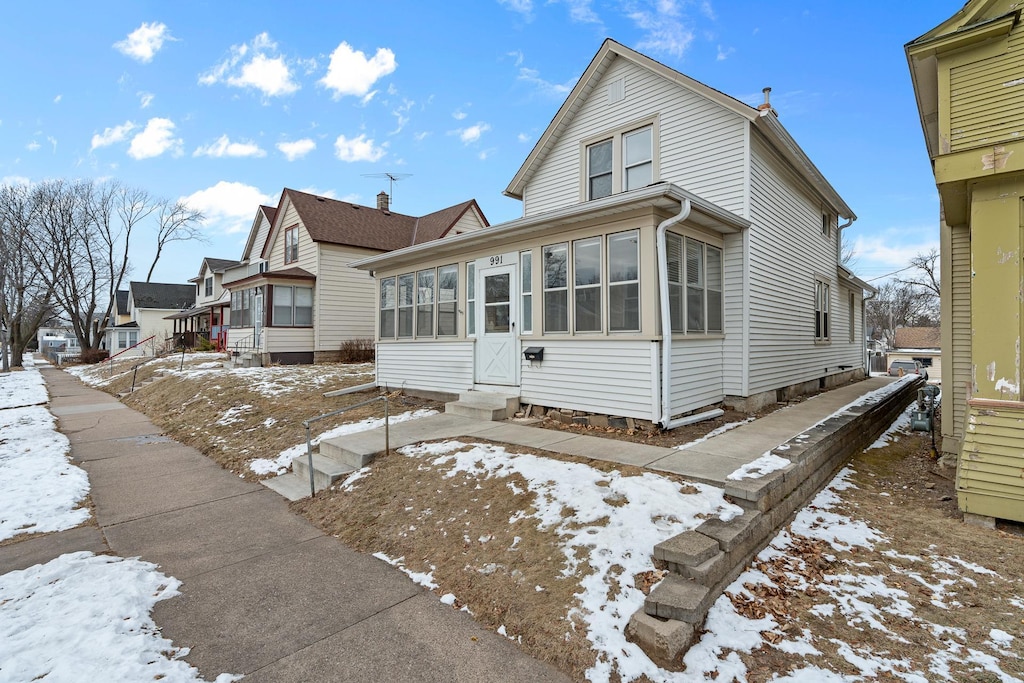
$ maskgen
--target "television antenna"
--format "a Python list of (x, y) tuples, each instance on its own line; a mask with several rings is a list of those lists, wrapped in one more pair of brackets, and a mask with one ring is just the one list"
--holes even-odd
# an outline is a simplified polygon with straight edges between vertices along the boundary
[(376, 173), (362, 174), (363, 177), (380, 178), (387, 178), (389, 181), (389, 199), (392, 204), (394, 201), (393, 188), (394, 182), (402, 180), (412, 176), (414, 174), (406, 173), (400, 173), (382, 172), (380, 173)]

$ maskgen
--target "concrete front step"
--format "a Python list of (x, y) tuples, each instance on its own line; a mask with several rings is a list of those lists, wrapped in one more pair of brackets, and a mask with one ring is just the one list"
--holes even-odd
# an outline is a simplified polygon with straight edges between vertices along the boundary
[(514, 415), (519, 408), (520, 402), (519, 396), (515, 395), (481, 391), (460, 392), (459, 400), (445, 404), (445, 412), (470, 418), (491, 421), (499, 421), (504, 420)]
[(291, 472), (273, 478), (262, 480), (261, 483), (266, 487), (276, 492), (291, 501), (295, 501), (310, 496), (310, 492), (308, 476), (305, 479)]
[[(341, 466), (346, 467), (351, 471), (367, 466), (373, 461), (376, 453), (384, 450), (384, 437), (382, 433), (376, 438), (368, 438), (358, 433), (348, 436), (322, 440), (319, 446), (321, 455)], [(355, 435), (363, 438), (354, 439)]]
[[(317, 491), (321, 490), (330, 486), (336, 481), (353, 472), (355, 468), (339, 462), (336, 460), (321, 454), (314, 453), (312, 457), (313, 463), (313, 474), (314, 484)], [(308, 456), (304, 454), (292, 461), (292, 472), (306, 482), (306, 488), (308, 493), (309, 469)]]

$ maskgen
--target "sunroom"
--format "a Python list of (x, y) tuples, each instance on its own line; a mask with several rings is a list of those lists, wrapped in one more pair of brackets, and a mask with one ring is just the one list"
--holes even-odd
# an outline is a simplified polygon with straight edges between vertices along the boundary
[(725, 395), (725, 340), (741, 321), (738, 292), (728, 296), (729, 263), (742, 263), (742, 232), (750, 223), (670, 183), (659, 184), (500, 224), (476, 232), (364, 259), (352, 265), (373, 272), (378, 283), (377, 372), (379, 385), (450, 395), (472, 390), (518, 395), (523, 403), (649, 420), (663, 424), (721, 401)]

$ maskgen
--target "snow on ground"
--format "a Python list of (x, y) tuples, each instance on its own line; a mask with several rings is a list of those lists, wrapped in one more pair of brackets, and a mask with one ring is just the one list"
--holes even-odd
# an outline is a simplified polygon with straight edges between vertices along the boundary
[(35, 367), (31, 354), (25, 354), (23, 358), (24, 370), (13, 370), (8, 373), (0, 373), (0, 409), (20, 407), (43, 404), (48, 401), (48, 396), (42, 376)]
[[(579, 615), (588, 625), (587, 637), (599, 654), (597, 664), (587, 674), (589, 680), (608, 680), (616, 670), (626, 682), (645, 674), (653, 680), (661, 680), (664, 673), (634, 644), (625, 640), (625, 630), (631, 615), (643, 606), (644, 594), (633, 582), (634, 575), (651, 570), (650, 553), (655, 544), (700, 524), (709, 515), (729, 520), (743, 512), (725, 500), (720, 489), (694, 484), (695, 494), (668, 478), (649, 473), (638, 476), (623, 476), (617, 471), (603, 472), (588, 465), (511, 452), (499, 446), (473, 444), (464, 452), (465, 443), (452, 441), (406, 447), (398, 451), (409, 457), (429, 461), (429, 467), (447, 469), (447, 478), (463, 474), (496, 479), (519, 473), (528, 483), (528, 490), (535, 495), (530, 512), (520, 512), (515, 519), (533, 517), (541, 529), (554, 529), (562, 541), (566, 577), (576, 574), (584, 558), (593, 570), (582, 579), (578, 605), (569, 616)], [(510, 484), (510, 488), (517, 496), (527, 493)], [(575, 511), (572, 516), (563, 516), (566, 508)]]
[(90, 490), (86, 472), (68, 462), (69, 444), (67, 438), (56, 430), (56, 421), (44, 405), (33, 405), (47, 402), (48, 396), (42, 376), (31, 361), (31, 355), (25, 355), (25, 370), (0, 376), (0, 387), (16, 387), (16, 391), (5, 393), (0, 391), (0, 440), (0, 542), (20, 534), (50, 532), (75, 527), (89, 519), (90, 511), (79, 506)]
[[(275, 458), (271, 459), (261, 458), (255, 459), (249, 463), (249, 469), (258, 475), (275, 474), (282, 474), (288, 469), (295, 458), (306, 455), (306, 443), (301, 443), (284, 450)], [(368, 418), (360, 421), (340, 425), (311, 439), (312, 446), (316, 446), (324, 439), (370, 430), (384, 425), (384, 418)], [(437, 414), (435, 410), (422, 409), (390, 416), (388, 422), (392, 425)]]
[[(131, 681), (158, 680), (168, 683), (202, 680), (197, 670), (181, 659), (190, 652), (163, 637), (149, 614), (155, 603), (178, 595), (179, 580), (160, 574), (155, 565), (138, 560), (76, 552), (63, 555), (47, 563), (0, 576), (0, 679), (7, 681)], [(223, 673), (214, 680), (219, 683), (237, 680), (242, 677)]]
[(778, 456), (768, 451), (755, 460), (744, 465), (728, 475), (726, 479), (733, 480), (741, 480), (749, 478), (760, 478), (772, 472), (784, 469), (792, 463), (790, 460)]
[(192, 378), (218, 374), (245, 378), (248, 388), (266, 397), (271, 398), (292, 392), (301, 388), (318, 387), (328, 388), (339, 383), (346, 378), (365, 377), (367, 382), (372, 381), (375, 374), (374, 365), (370, 363), (343, 365), (297, 365), (226, 369), (220, 364), (202, 363), (179, 370), (175, 367), (170, 374), (181, 377)]
[(679, 450), (685, 450), (693, 447), (710, 439), (733, 429), (754, 421), (756, 417), (750, 417), (745, 420), (728, 423), (716, 428), (702, 437), (690, 442), (674, 447)]

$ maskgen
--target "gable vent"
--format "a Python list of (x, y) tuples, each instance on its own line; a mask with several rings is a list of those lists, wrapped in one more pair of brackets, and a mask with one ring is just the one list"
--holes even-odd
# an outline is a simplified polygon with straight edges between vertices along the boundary
[(621, 77), (609, 83), (607, 91), (607, 96), (608, 104), (612, 104), (623, 100), (625, 96), (625, 81), (624, 77)]

